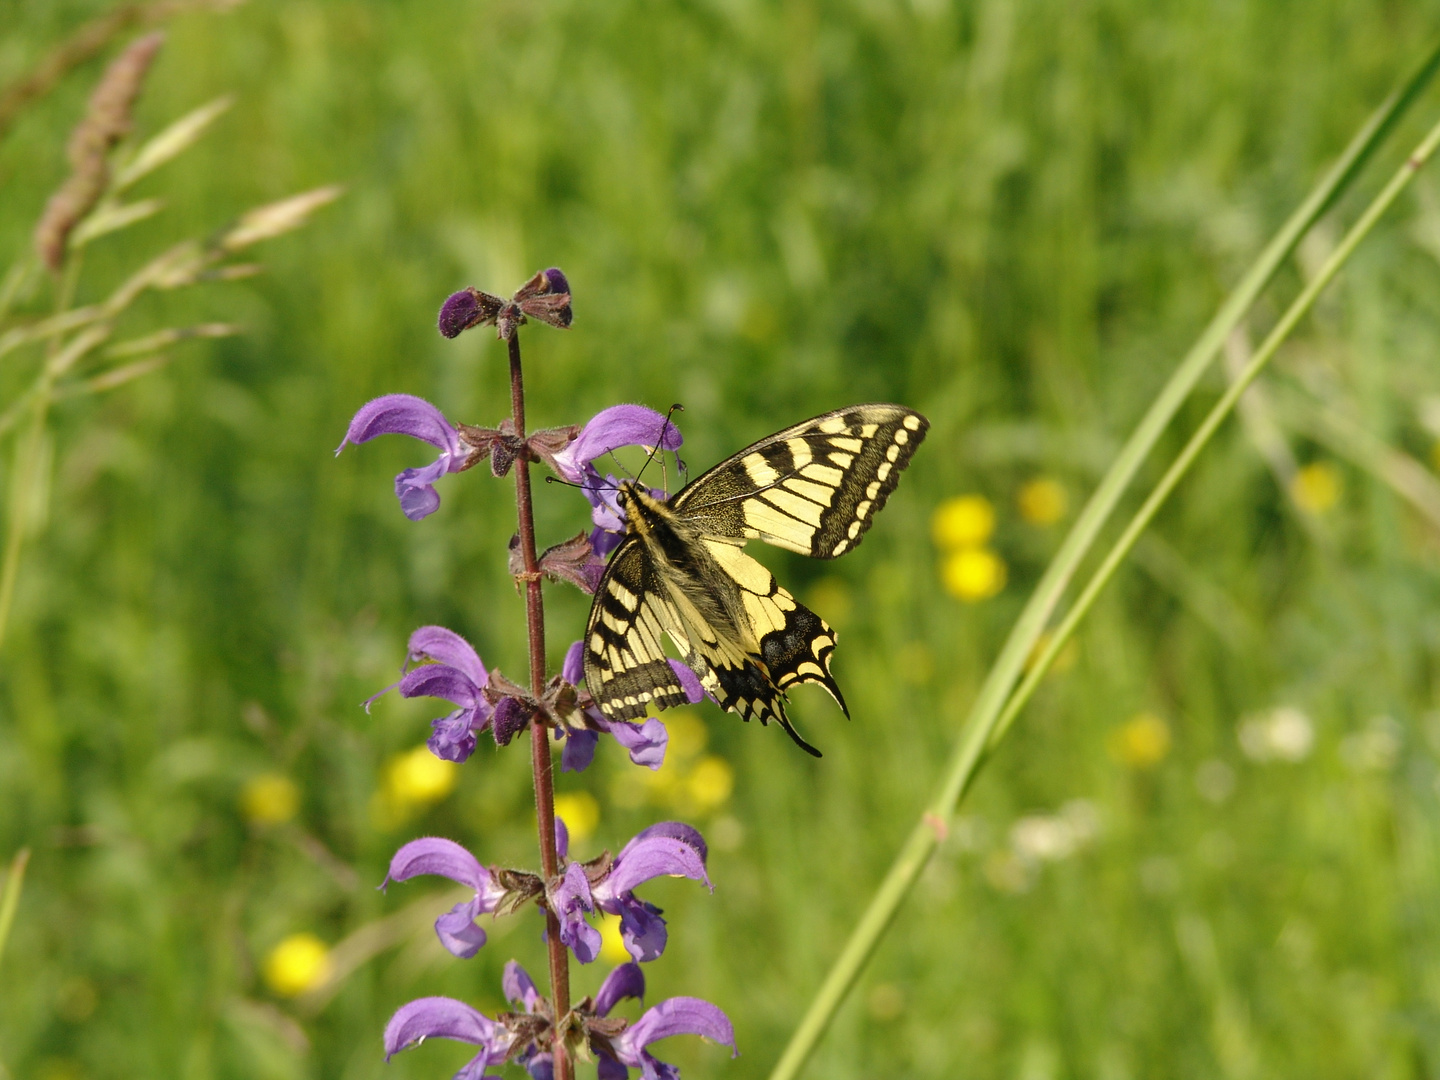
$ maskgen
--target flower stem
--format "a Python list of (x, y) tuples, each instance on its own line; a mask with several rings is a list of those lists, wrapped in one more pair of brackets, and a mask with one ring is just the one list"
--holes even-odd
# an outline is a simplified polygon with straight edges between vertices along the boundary
[[(791, 1080), (799, 1073), (873, 953), (948, 828), (948, 822), (995, 743), (1002, 721), (1008, 726), (1018, 708), (1006, 709), (1015, 687), (1052, 612), (1134, 476), (1225, 341), (1311, 226), (1342, 194), (1383, 139), (1440, 68), (1440, 43), (1436, 43), (1408, 79), (1379, 106), (1330, 170), (1281, 228), (1219, 309), (1144, 416), (1081, 513), (1032, 594), (977, 695), (952, 758), (944, 770), (941, 787), (911, 831), (876, 894), (863, 913), (772, 1072), (770, 1080)], [(1327, 267), (1322, 288), (1403, 186), (1433, 148), (1427, 140), (1365, 214)], [(1310, 288), (1295, 303), (1307, 302), (1280, 324), (1257, 358), (1269, 356), (1314, 300)], [(1040, 663), (1033, 665), (1030, 678), (1037, 678), (1064, 640), (1056, 633)], [(1215, 427), (1207, 420), (1203, 438), (1169, 484), (1172, 488)], [(1237, 380), (1235, 398), (1254, 375)], [(1130, 551), (1128, 545), (1117, 557), (1116, 564)]]
[[(546, 678), (543, 598), (534, 529), (532, 497), (528, 457), (522, 452), (515, 463), (519, 539), (525, 570), (524, 582), (532, 695), (538, 700), (544, 693)], [(532, 760), (542, 872), (547, 881), (553, 878), (559, 871), (556, 843), (552, 761), (548, 729), (537, 716), (531, 723)], [(567, 949), (560, 938), (560, 925), (556, 914), (545, 908), (552, 1002), (557, 1023), (553, 1049), (556, 1080), (573, 1080), (572, 1066), (559, 1035), (559, 1021), (570, 1011)], [(508, 339), (512, 403), (512, 417), (517, 437), (525, 439), (524, 389), (519, 339), (517, 330)]]

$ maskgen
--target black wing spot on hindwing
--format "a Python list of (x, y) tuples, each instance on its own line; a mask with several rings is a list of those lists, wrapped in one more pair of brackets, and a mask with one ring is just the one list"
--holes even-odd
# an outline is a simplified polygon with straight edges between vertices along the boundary
[(761, 655), (775, 684), (783, 693), (796, 684), (808, 682), (819, 683), (832, 695), (846, 717), (850, 715), (838, 685), (830, 673), (830, 662), (836, 643), (834, 632), (819, 616), (796, 602), (794, 609), (786, 613), (786, 626), (782, 629), (768, 633), (760, 639)]

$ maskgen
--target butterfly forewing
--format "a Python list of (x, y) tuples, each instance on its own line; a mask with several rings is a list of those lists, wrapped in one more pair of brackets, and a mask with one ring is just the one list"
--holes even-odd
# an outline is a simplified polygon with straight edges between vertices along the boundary
[(636, 720), (651, 712), (685, 703), (688, 699), (663, 651), (662, 635), (674, 616), (664, 605), (664, 593), (643, 543), (632, 537), (623, 542), (613, 556), (594, 598), (587, 629), (585, 669), (588, 689), (605, 716), (619, 720)]
[(675, 511), (706, 534), (756, 539), (815, 558), (836, 558), (857, 545), (897, 484), (899, 475), (928, 431), (928, 421), (920, 414), (896, 405), (868, 404), (827, 413), (767, 437), (712, 468), (681, 491), (671, 503)]

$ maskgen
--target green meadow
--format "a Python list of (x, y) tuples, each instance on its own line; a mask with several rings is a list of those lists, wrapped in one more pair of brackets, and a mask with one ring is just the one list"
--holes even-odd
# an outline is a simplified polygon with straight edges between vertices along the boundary
[[(989, 664), (1086, 498), (1194, 338), (1276, 229), (1440, 31), (1440, 7), (1420, 0), (284, 0), (251, 0), (223, 12), (193, 4), (172, 17), (121, 154), (205, 102), (234, 95), (201, 139), (125, 193), (164, 208), (88, 244), (60, 285), (38, 268), (21, 282), (1, 333), (51, 315), (59, 288), (92, 305), (165, 249), (295, 193), (340, 184), (344, 195), (242, 255), (263, 273), (142, 294), (116, 321), (111, 342), (215, 322), (241, 332), (176, 342), (139, 378), (105, 381), (128, 354), (93, 352), (37, 429), (0, 420), (0, 531), (23, 542), (0, 657), (0, 873), (22, 847), (31, 853), (0, 967), (0, 1079), (411, 1080), (450, 1077), (473, 1051), (438, 1039), (383, 1063), (381, 1028), (404, 1001), (443, 993), (495, 1015), (508, 958), (545, 980), (539, 915), (497, 920), (474, 960), (452, 959), (430, 925), (458, 896), (438, 877), (376, 889), (396, 848), (419, 835), (450, 836), (497, 866), (536, 866), (534, 807), (524, 741), (443, 766), (422, 749), (443, 701), (370, 696), (396, 681), (411, 630), (438, 623), (467, 636), (490, 667), (524, 681), (526, 612), (506, 567), (515, 492), (483, 467), (440, 480), (441, 508), (418, 524), (400, 514), (392, 478), (435, 452), (399, 436), (334, 453), (356, 408), (381, 393), (415, 393), (462, 422), (492, 426), (509, 412), (505, 348), (487, 328), (444, 341), (434, 319), (446, 295), (468, 285), (507, 295), (540, 267), (561, 266), (574, 288), (574, 327), (523, 329), (530, 426), (580, 423), (614, 402), (678, 403), (690, 475), (791, 422), (856, 401), (899, 401), (928, 415), (931, 432), (863, 547), (833, 563), (749, 548), (839, 631), (834, 667), (853, 719), (813, 686), (792, 695), (792, 718), (824, 759), (705, 703), (673, 713), (665, 768), (639, 769), (608, 739), (588, 772), (555, 774), (574, 854), (589, 859), (659, 819), (689, 820), (709, 838), (713, 894), (685, 879), (642, 886), (670, 923), (668, 950), (646, 969), (650, 1002), (681, 993), (715, 1001), (734, 1021), (740, 1056), (690, 1038), (655, 1047), (689, 1079), (765, 1077), (939, 779)], [(804, 1075), (834, 1079), (1440, 1078), (1440, 194), (1433, 164), (1387, 214), (1177, 489), (986, 766)], [(1134, 510), (1234, 373), (1440, 111), (1432, 87), (1288, 261), (1140, 471), (1120, 513)], [(32, 256), (35, 223), (68, 172), (65, 144), (107, 62), (148, 25), (141, 18), (18, 110), (0, 139), (0, 273)], [(0, 2), (0, 93), (24, 78), (111, 4), (95, 0)], [(582, 632), (590, 598), (561, 583), (545, 586), (551, 669)], [(536, 484), (541, 547), (589, 527), (588, 506), (575, 490)], [(54, 355), (34, 342), (0, 354), (0, 416)], [(571, 967), (577, 996), (594, 992), (610, 963)]]

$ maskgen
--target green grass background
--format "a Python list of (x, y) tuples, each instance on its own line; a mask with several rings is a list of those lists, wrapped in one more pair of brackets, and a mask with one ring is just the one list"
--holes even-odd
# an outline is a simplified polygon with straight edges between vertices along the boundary
[[(649, 998), (695, 993), (721, 1004), (735, 1022), (741, 1058), (687, 1039), (657, 1048), (691, 1078), (764, 1076), (934, 782), (985, 668), (1065, 528), (1023, 522), (1015, 493), (1036, 475), (1060, 480), (1074, 509), (1231, 283), (1440, 25), (1440, 8), (1420, 0), (722, 0), (517, 3), (512, 0), (254, 0), (231, 14), (179, 18), (138, 110), (143, 132), (224, 91), (239, 101), (198, 148), (143, 184), (171, 204), (162, 217), (96, 245), (80, 289), (91, 299), (162, 244), (304, 187), (344, 182), (345, 198), (263, 252), (266, 276), (146, 302), (134, 330), (221, 317), (246, 324), (244, 338), (191, 345), (164, 374), (57, 410), (47, 521), (28, 546), (11, 634), (0, 657), (0, 858), (27, 844), (35, 853), (0, 977), (0, 1060), (14, 1078), (447, 1077), (467, 1054), (439, 1041), (382, 1064), (379, 1030), (404, 1000), (443, 992), (494, 1011), (506, 958), (543, 970), (538, 916), (511, 919), (473, 961), (449, 960), (423, 926), (356, 969), (322, 1008), (274, 998), (258, 973), (270, 948), (298, 930), (335, 943), (433, 892), (428, 880), (374, 892), (395, 847), (418, 834), (447, 834), (499, 864), (534, 862), (526, 752), (480, 748), (452, 796), (400, 826), (381, 827), (369, 811), (389, 758), (420, 743), (438, 702), (356, 704), (394, 679), (410, 629), (437, 621), (468, 635), (492, 667), (523, 673), (523, 611), (504, 570), (514, 495), (480, 470), (444, 480), (441, 511), (418, 525), (400, 516), (390, 477), (428, 452), (398, 438), (331, 455), (356, 407), (381, 392), (416, 393), (463, 421), (493, 425), (507, 411), (503, 349), (483, 331), (443, 342), (433, 318), (446, 293), (468, 284), (506, 292), (540, 266), (563, 266), (576, 292), (573, 331), (525, 330), (531, 424), (577, 423), (614, 401), (683, 402), (688, 462), (699, 468), (788, 422), (857, 400), (899, 400), (929, 414), (932, 434), (864, 548), (834, 565), (763, 556), (842, 631), (835, 669), (855, 716), (848, 725), (819, 691), (796, 694), (794, 713), (824, 761), (707, 706), (710, 748), (734, 766), (734, 797), (695, 823), (731, 836), (712, 856), (713, 897), (686, 881), (648, 885), (673, 929)], [(813, 1077), (1440, 1077), (1438, 538), (1375, 478), (1341, 462), (1341, 503), (1320, 518), (1297, 513), (1241, 425), (1230, 423), (1155, 525), (1163, 546), (1123, 573), (1081, 631), (1074, 665), (1049, 680), (1001, 750), (809, 1069)], [(1324, 400), (1394, 446), (1430, 461), (1424, 402), (1440, 392), (1440, 180), (1423, 175), (1265, 378), (1274, 392)], [(0, 253), (18, 254), (65, 168), (63, 143), (101, 66), (97, 60), (28, 112), (0, 146)], [(928, 519), (943, 498), (970, 491), (994, 501), (1010, 584), (994, 600), (965, 605), (943, 592)], [(18, 77), (103, 3), (12, 0), (0, 9), (0, 84)], [(1013, 822), (1078, 798), (1093, 804), (1099, 833), (1073, 857), (1003, 875)], [(591, 772), (557, 781), (601, 801), (591, 854), (671, 811), (614, 796), (635, 774), (612, 744)], [(1251, 321), (1257, 339), (1312, 261), (1440, 108), (1432, 92)], [(1315, 748), (1298, 763), (1250, 761), (1236, 742), (1241, 717), (1279, 705), (1300, 707), (1314, 722)], [(288, 828), (247, 826), (238, 801), (246, 779), (277, 770), (300, 785), (303, 808)], [(1141, 711), (1164, 719), (1174, 743), (1155, 768), (1129, 769), (1107, 749), (1116, 728)], [(574, 534), (586, 517), (574, 492), (546, 486), (536, 497), (542, 543)], [(579, 634), (586, 599), (560, 586), (548, 590), (551, 661)], [(1234, 793), (1215, 802), (1196, 789), (1197, 769), (1232, 769)], [(1357, 768), (1354, 736), (1380, 731), (1394, 753)], [(4, 360), (0, 391), (14, 393), (36, 357)], [(1216, 374), (1177, 427), (1192, 425), (1223, 384)], [(1286, 430), (1302, 464), (1331, 453)]]

